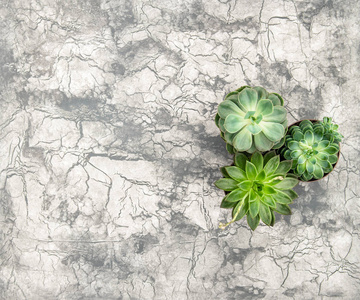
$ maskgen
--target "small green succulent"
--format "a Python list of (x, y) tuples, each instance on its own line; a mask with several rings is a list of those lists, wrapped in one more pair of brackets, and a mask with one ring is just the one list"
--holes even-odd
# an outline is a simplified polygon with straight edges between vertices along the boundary
[(275, 222), (275, 218), (274, 211), (285, 215), (292, 214), (288, 205), (299, 195), (291, 189), (299, 182), (296, 178), (287, 176), (292, 164), (292, 160), (285, 160), (280, 162), (280, 156), (275, 154), (275, 150), (263, 155), (257, 151), (252, 155), (250, 159), (244, 153), (236, 153), (234, 159), (234, 166), (220, 168), (224, 177), (215, 182), (215, 185), (222, 190), (229, 192), (223, 199), (221, 205), (222, 208), (232, 208), (232, 220), (226, 224), (220, 223), (220, 228), (224, 228), (230, 224), (242, 218), (246, 215), (248, 224), (252, 230), (255, 230), (259, 223), (260, 219), (269, 226), (273, 226)]
[(338, 125), (332, 122), (332, 118), (328, 117), (324, 117), (323, 119), (324, 120), (319, 122), (324, 128), (324, 138), (330, 141), (331, 142), (340, 143), (343, 137), (343, 135), (338, 132)]
[(230, 93), (226, 96), (224, 101), (219, 104), (218, 111), (214, 121), (221, 131), (221, 135), (227, 144), (227, 150), (233, 155), (236, 151), (252, 153), (257, 150), (262, 152), (281, 147), (283, 143), (287, 128), (287, 122), (286, 118), (287, 112), (283, 106), (284, 102), (280, 95), (273, 93), (268, 93), (263, 87), (256, 87), (252, 88), (244, 86), (239, 89)]
[(337, 154), (339, 151), (339, 144), (335, 141), (338, 137), (332, 136), (324, 127), (321, 122), (314, 123), (308, 120), (304, 120), (297, 126), (291, 126), (285, 140), (285, 144), (280, 151), (284, 158), (293, 160), (292, 170), (301, 180), (306, 181), (313, 179), (319, 179), (323, 177), (333, 169), (333, 165), (337, 162), (338, 158)]

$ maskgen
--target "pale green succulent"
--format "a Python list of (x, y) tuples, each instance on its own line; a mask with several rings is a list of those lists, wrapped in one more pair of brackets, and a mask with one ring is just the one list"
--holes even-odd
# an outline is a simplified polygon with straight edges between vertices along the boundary
[(218, 113), (215, 119), (216, 124), (221, 131), (221, 135), (227, 144), (227, 149), (230, 153), (243, 152), (253, 153), (257, 150), (262, 152), (278, 148), (283, 144), (287, 128), (287, 119), (286, 121), (287, 112), (283, 106), (283, 100), (280, 95), (273, 93), (269, 94), (264, 88), (260, 87), (251, 88), (247, 86), (244, 86), (234, 92), (230, 93), (226, 96), (224, 101), (219, 104), (218, 109)]

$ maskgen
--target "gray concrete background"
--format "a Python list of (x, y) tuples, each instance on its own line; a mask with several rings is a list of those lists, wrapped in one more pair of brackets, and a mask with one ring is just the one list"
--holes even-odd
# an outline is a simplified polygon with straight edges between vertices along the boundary
[[(268, 1), (164, 0), (4, 1), (0, 2), (0, 194), (0, 298), (8, 300), (33, 299), (205, 299), (357, 299), (360, 292), (359, 121), (360, 36), (359, 31), (360, 4), (356, 0)], [(264, 86), (268, 91), (280, 93), (285, 100), (289, 122), (309, 118), (333, 117), (344, 137), (339, 164), (331, 175), (319, 182), (299, 185), (296, 189), (300, 196), (291, 206), (293, 214), (284, 218), (279, 216), (273, 229), (262, 224), (252, 233), (243, 219), (222, 232), (217, 224), (230, 219), (230, 211), (219, 208), (223, 193), (212, 184), (221, 176), (218, 167), (231, 164), (231, 157), (226, 151), (214, 122), (217, 106), (227, 93), (245, 84)]]

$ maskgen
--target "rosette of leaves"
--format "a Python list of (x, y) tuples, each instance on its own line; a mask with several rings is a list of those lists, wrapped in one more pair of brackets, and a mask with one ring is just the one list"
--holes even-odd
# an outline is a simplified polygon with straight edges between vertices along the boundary
[(332, 118), (328, 117), (324, 117), (323, 120), (323, 121), (318, 122), (323, 126), (324, 130), (324, 139), (326, 139), (330, 141), (331, 142), (340, 143), (343, 137), (343, 135), (338, 132), (338, 125), (332, 122)]
[(249, 158), (243, 153), (236, 153), (234, 160), (234, 166), (222, 167), (221, 171), (224, 177), (214, 183), (217, 187), (229, 193), (222, 199), (221, 208), (232, 208), (232, 220), (226, 224), (220, 223), (220, 228), (224, 228), (230, 224), (246, 216), (248, 224), (253, 231), (259, 225), (260, 218), (266, 225), (273, 226), (275, 222), (275, 218), (274, 211), (285, 215), (292, 214), (288, 205), (299, 195), (291, 189), (299, 182), (296, 178), (287, 176), (292, 164), (291, 160), (280, 161), (280, 156), (275, 154), (275, 150), (263, 155), (257, 151)]
[(313, 123), (308, 120), (304, 120), (297, 126), (291, 126), (285, 140), (285, 144), (280, 151), (284, 158), (293, 160), (292, 170), (301, 180), (306, 181), (313, 179), (320, 179), (327, 173), (331, 172), (333, 168), (333, 164), (337, 162), (338, 158), (337, 154), (339, 151), (339, 144), (335, 141), (334, 143), (335, 137), (329, 139), (324, 126), (320, 123)]
[(252, 88), (244, 86), (239, 89), (230, 93), (226, 96), (224, 101), (219, 104), (218, 111), (214, 121), (221, 131), (221, 137), (227, 142), (227, 150), (233, 155), (236, 151), (252, 153), (257, 150), (263, 152), (272, 149), (278, 149), (283, 145), (287, 127), (287, 122), (286, 118), (287, 112), (283, 106), (284, 102), (281, 96), (275, 93), (268, 93), (263, 87), (256, 87)]

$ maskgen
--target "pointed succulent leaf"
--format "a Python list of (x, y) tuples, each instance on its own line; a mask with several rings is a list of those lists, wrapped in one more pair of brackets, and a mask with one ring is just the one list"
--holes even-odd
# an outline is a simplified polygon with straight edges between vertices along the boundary
[(259, 223), (260, 219), (260, 216), (258, 215), (253, 218), (249, 215), (251, 214), (247, 214), (247, 222), (250, 228), (254, 231), (257, 227)]
[(265, 224), (270, 226), (272, 219), (271, 212), (268, 206), (262, 203), (260, 203), (259, 211), (259, 215), (261, 219)]
[(237, 188), (238, 187), (243, 190), (245, 191), (249, 191), (250, 190), (252, 186), (252, 182), (250, 180), (247, 180), (243, 181), (237, 184)]
[(265, 185), (263, 189), (264, 194), (269, 195), (273, 195), (277, 193), (275, 189), (269, 185)]
[(280, 159), (279, 155), (275, 155), (277, 156), (272, 157), (266, 164), (264, 168), (265, 171), (267, 175), (268, 176), (274, 173), (278, 167), (280, 163)]
[(263, 156), (259, 153), (261, 152), (256, 152), (252, 154), (251, 159), (251, 163), (255, 165), (257, 172), (260, 172), (263, 168), (263, 160), (264, 162)]
[(226, 145), (226, 149), (230, 154), (234, 154), (235, 152), (234, 147), (228, 143)]
[(266, 165), (268, 161), (276, 155), (276, 152), (274, 151), (269, 151), (271, 152), (267, 152), (264, 156), (264, 165)]
[(238, 181), (246, 180), (247, 178), (245, 171), (238, 167), (234, 166), (230, 166), (225, 168), (229, 176), (235, 180)]
[(297, 185), (298, 184), (298, 180), (294, 178), (289, 178), (287, 177), (282, 180), (282, 181), (275, 185), (276, 190), (277, 189), (284, 190), (290, 189)]
[(251, 216), (251, 217), (255, 217), (259, 212), (259, 209), (260, 203), (258, 199), (253, 200), (255, 201), (249, 201), (249, 212)]
[(247, 214), (249, 207), (248, 197), (245, 197), (244, 200), (239, 202), (235, 207), (232, 212), (233, 219), (234, 218), (235, 218), (234, 221), (237, 221), (241, 219)]
[(258, 174), (256, 178), (257, 181), (262, 181), (266, 178), (266, 174), (264, 170), (261, 170)]
[(281, 190), (281, 192), (287, 195), (288, 195), (288, 196), (292, 201), (296, 199), (298, 196), (298, 195), (294, 190), (290, 189), (286, 190)]
[(245, 171), (245, 168), (246, 162), (248, 159), (246, 155), (242, 153), (237, 152), (234, 157), (234, 161), (235, 165)]
[(221, 167), (220, 170), (224, 177), (226, 178), (230, 178), (230, 177), (226, 170), (226, 167)]
[(288, 205), (284, 204), (277, 203), (276, 206), (276, 207), (275, 211), (281, 214), (285, 215), (289, 215), (291, 214), (291, 210)]
[(221, 208), (230, 208), (234, 207), (237, 203), (238, 202), (229, 202), (225, 199), (228, 197), (224, 197), (220, 205)]
[(276, 207), (276, 203), (272, 196), (270, 195), (263, 195), (265, 196), (261, 197), (261, 201), (270, 207), (274, 208)]
[(228, 178), (221, 178), (215, 182), (215, 184), (218, 188), (223, 190), (226, 191), (231, 191), (235, 189), (237, 189), (238, 186), (236, 185), (238, 184), (235, 180)]
[(273, 210), (271, 210), (271, 216), (272, 218), (270, 226), (274, 226), (276, 220)]
[(245, 196), (247, 196), (247, 192), (239, 189), (235, 189), (237, 190), (234, 190), (227, 195), (227, 197), (226, 201), (229, 202), (235, 202), (242, 201)]
[(275, 174), (285, 174), (289, 172), (291, 168), (292, 164), (292, 161), (290, 160), (283, 160), (285, 161), (281, 161), (278, 167), (275, 172)]
[(248, 179), (250, 180), (254, 180), (256, 178), (257, 174), (257, 170), (254, 164), (249, 161), (247, 161), (246, 164), (246, 174)]
[(283, 191), (278, 191), (274, 197), (275, 197), (276, 202), (283, 204), (290, 204), (292, 201), (291, 197), (290, 197), (285, 193), (281, 192)]

